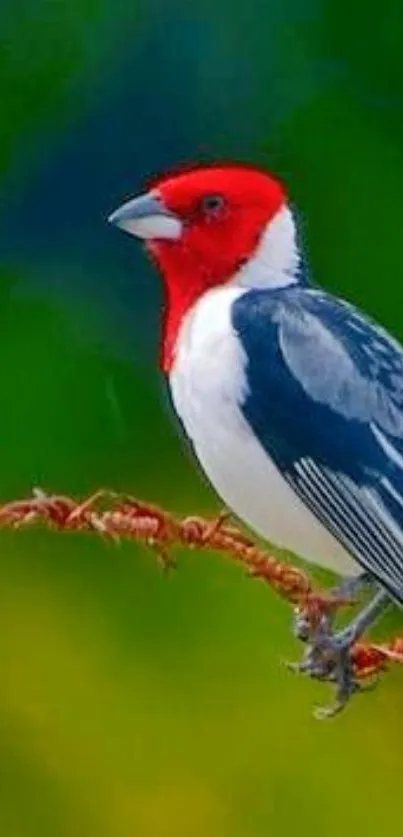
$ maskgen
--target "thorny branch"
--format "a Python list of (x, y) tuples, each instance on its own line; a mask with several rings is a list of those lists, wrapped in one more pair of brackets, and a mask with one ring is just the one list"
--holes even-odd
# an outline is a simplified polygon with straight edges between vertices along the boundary
[[(40, 522), (62, 531), (88, 531), (117, 540), (125, 538), (144, 542), (154, 550), (161, 565), (166, 569), (175, 566), (171, 551), (178, 546), (219, 551), (243, 565), (250, 576), (261, 579), (292, 604), (298, 616), (304, 619), (309, 631), (313, 632), (323, 616), (333, 617), (341, 608), (354, 604), (351, 600), (315, 588), (312, 581), (301, 569), (280, 561), (255, 544), (248, 535), (229, 522), (229, 514), (223, 513), (213, 520), (195, 516), (179, 519), (155, 505), (103, 489), (80, 502), (64, 495), (48, 495), (36, 488), (31, 498), (4, 504), (0, 509), (0, 527), (16, 528)], [(382, 645), (359, 641), (352, 650), (352, 662), (357, 679), (363, 681), (385, 670), (391, 662), (403, 663), (403, 637), (397, 637)]]

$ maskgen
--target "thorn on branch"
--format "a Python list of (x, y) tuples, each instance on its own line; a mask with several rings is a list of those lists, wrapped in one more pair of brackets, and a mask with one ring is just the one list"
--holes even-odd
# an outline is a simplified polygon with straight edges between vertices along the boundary
[[(229, 522), (229, 515), (225, 510), (212, 520), (197, 516), (179, 519), (155, 505), (141, 501), (129, 495), (121, 495), (106, 489), (98, 490), (80, 503), (65, 495), (49, 495), (39, 488), (35, 488), (31, 498), (0, 505), (0, 527), (20, 528), (38, 523), (63, 531), (90, 532), (119, 541), (123, 538), (145, 542), (155, 553), (159, 563), (166, 571), (176, 566), (171, 551), (176, 547), (210, 549), (223, 553), (245, 567), (249, 576), (262, 580), (293, 605), (306, 635), (300, 638), (307, 641), (322, 619), (332, 619), (341, 608), (350, 606), (354, 603), (352, 599), (315, 589), (307, 574), (298, 568), (280, 561), (255, 544), (251, 537)], [(359, 642), (353, 648), (351, 660), (357, 678), (362, 682), (385, 670), (390, 663), (403, 663), (403, 637), (397, 637), (388, 643), (379, 645)]]

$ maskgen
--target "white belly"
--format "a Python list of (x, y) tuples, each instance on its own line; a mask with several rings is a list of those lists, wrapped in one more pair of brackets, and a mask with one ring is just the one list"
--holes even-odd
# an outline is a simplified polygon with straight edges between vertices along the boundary
[(359, 568), (344, 548), (317, 520), (292, 490), (250, 429), (239, 407), (247, 390), (247, 382), (244, 372), (246, 359), (241, 345), (231, 328), (230, 307), (235, 298), (246, 291), (227, 287), (209, 292), (199, 301), (186, 320), (180, 332), (175, 363), (170, 375), (171, 390), (175, 407), (193, 444), (198, 459), (209, 479), (226, 505), (259, 534), (270, 540), (276, 546), (286, 548), (311, 561), (333, 569), (342, 574), (358, 573)]

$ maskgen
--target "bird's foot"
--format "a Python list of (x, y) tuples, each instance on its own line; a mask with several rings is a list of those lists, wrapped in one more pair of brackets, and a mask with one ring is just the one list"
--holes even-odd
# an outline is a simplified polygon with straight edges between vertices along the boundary
[(294, 629), (303, 640), (308, 643), (308, 648), (303, 658), (299, 663), (289, 665), (294, 671), (306, 674), (312, 678), (335, 683), (336, 687), (336, 699), (334, 705), (315, 711), (316, 717), (324, 718), (329, 717), (339, 712), (344, 708), (355, 693), (363, 690), (363, 686), (356, 674), (352, 652), (357, 641), (384, 609), (389, 602), (389, 598), (385, 592), (379, 591), (365, 608), (351, 623), (348, 627), (338, 631), (333, 630), (334, 613), (323, 611), (313, 624), (309, 619), (309, 612), (304, 618), (304, 613), (297, 614), (297, 620)]
[(290, 668), (297, 673), (302, 673), (316, 680), (335, 683), (336, 689), (336, 695), (334, 703), (328, 706), (317, 708), (314, 712), (315, 717), (319, 719), (329, 718), (342, 711), (355, 693), (362, 690), (362, 686), (355, 673), (351, 655), (351, 647), (341, 633), (333, 635), (329, 634), (325, 642), (323, 634), (320, 641), (310, 646), (300, 662), (288, 664)]

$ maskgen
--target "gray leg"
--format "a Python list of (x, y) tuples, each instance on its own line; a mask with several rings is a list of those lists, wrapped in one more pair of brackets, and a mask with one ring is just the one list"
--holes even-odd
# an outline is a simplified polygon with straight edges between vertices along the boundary
[(349, 649), (376, 620), (382, 613), (390, 603), (390, 598), (388, 593), (381, 588), (369, 603), (357, 616), (348, 627), (336, 634), (331, 640), (340, 650)]
[(390, 603), (389, 595), (382, 589), (378, 591), (370, 602), (347, 627), (335, 633), (332, 630), (331, 620), (326, 617), (322, 619), (313, 636), (307, 637), (309, 641), (309, 647), (302, 661), (293, 666), (294, 670), (301, 671), (314, 678), (336, 682), (337, 690), (336, 702), (334, 706), (319, 711), (316, 717), (327, 717), (340, 711), (347, 703), (356, 690), (361, 688), (355, 677), (351, 659), (351, 648), (363, 634), (369, 626), (373, 624)]
[(343, 578), (339, 586), (335, 587), (331, 592), (335, 595), (338, 595), (347, 599), (353, 599), (363, 591), (365, 587), (371, 586), (375, 584), (374, 578), (368, 572), (364, 572), (359, 575), (354, 577), (349, 577)]
[[(338, 586), (329, 591), (330, 594), (342, 599), (346, 598), (346, 602), (353, 600), (362, 592), (365, 587), (374, 585), (374, 580), (369, 573), (363, 573), (358, 576), (344, 578)], [(308, 615), (301, 611), (296, 614), (293, 628), (294, 636), (304, 642), (312, 640), (310, 623)], [(325, 629), (329, 634), (334, 617), (330, 614), (323, 618), (323, 623), (318, 630)]]

